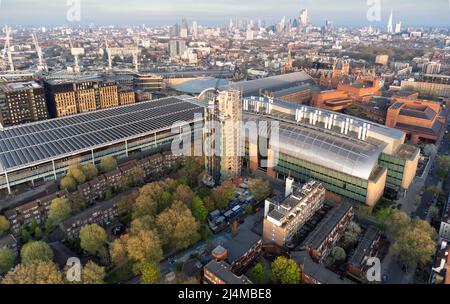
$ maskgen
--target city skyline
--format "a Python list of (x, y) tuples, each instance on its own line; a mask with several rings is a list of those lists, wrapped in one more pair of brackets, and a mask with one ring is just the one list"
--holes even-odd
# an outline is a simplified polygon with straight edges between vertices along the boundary
[(252, 19), (256, 20), (263, 19), (271, 23), (277, 22), (285, 15), (287, 20), (296, 18), (301, 9), (308, 8), (311, 20), (314, 25), (319, 25), (328, 20), (332, 20), (336, 25), (345, 26), (365, 26), (384, 27), (389, 17), (390, 12), (394, 11), (394, 20), (401, 20), (405, 26), (448, 26), (447, 19), (450, 8), (448, 1), (440, 0), (433, 0), (425, 2), (416, 0), (412, 1), (401, 0), (394, 3), (387, 3), (381, 0), (381, 20), (372, 22), (367, 20), (367, 12), (370, 6), (364, 0), (343, 0), (337, 5), (328, 0), (304, 1), (281, 0), (274, 10), (270, 1), (238, 1), (234, 0), (228, 1), (220, 0), (212, 2), (201, 0), (186, 6), (182, 0), (171, 0), (163, 2), (134, 0), (124, 2), (116, 0), (112, 0), (107, 3), (98, 0), (90, 1), (81, 1), (81, 20), (77, 22), (68, 22), (66, 18), (68, 7), (67, 2), (62, 0), (54, 1), (42, 0), (36, 5), (30, 0), (19, 0), (15, 1), (3, 0), (0, 5), (0, 17), (4, 24), (31, 26), (36, 25), (51, 26), (73, 24), (85, 25), (89, 24), (104, 25), (136, 25), (163, 26), (172, 24), (184, 17), (190, 20), (195, 20), (204, 25), (221, 25), (231, 18)]

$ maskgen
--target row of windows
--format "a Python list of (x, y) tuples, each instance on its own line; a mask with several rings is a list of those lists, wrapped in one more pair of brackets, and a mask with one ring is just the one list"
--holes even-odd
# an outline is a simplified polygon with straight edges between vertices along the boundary
[(326, 182), (318, 177), (319, 176), (314, 175), (314, 172), (310, 175), (299, 173), (300, 172), (290, 170), (286, 168), (277, 167), (277, 171), (285, 176), (290, 175), (299, 180), (306, 182), (312, 178), (317, 180), (321, 182), (328, 191), (338, 194), (362, 203), (365, 203), (367, 197), (358, 193), (353, 192), (349, 190), (349, 184), (346, 185), (347, 189), (342, 188)]
[(334, 180), (338, 180), (358, 186), (363, 188), (367, 188), (367, 181), (339, 172), (314, 164), (305, 160), (300, 159), (281, 153), (280, 154), (280, 161), (284, 161), (291, 164), (297, 165), (306, 169), (317, 172), (330, 177), (334, 179)]

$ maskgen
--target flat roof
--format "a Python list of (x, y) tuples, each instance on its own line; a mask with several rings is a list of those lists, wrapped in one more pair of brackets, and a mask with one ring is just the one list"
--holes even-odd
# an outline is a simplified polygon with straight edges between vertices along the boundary
[(32, 89), (38, 89), (43, 87), (36, 82), (34, 81), (29, 81), (27, 82), (21, 82), (7, 83), (1, 84), (0, 89), (1, 90), (5, 92), (10, 92), (23, 90)]
[(316, 84), (311, 76), (303, 72), (295, 72), (297, 73), (292, 73), (280, 75), (248, 81), (243, 81), (230, 84), (219, 88), (221, 90), (235, 89), (240, 90), (242, 89), (242, 93), (244, 97), (255, 96), (260, 96), (260, 91), (270, 91), (274, 92), (288, 89), (293, 87), (304, 86), (308, 84), (315, 86)]
[(170, 128), (179, 121), (193, 122), (196, 113), (203, 113), (205, 107), (188, 96), (178, 96), (159, 99), (81, 114), (17, 126), (0, 129), (0, 173), (8, 172), (35, 165), (124, 141), (140, 137)]
[(257, 243), (261, 240), (261, 237), (249, 230), (243, 230), (235, 237), (224, 244), (223, 246), (227, 251), (227, 257), (228, 261), (232, 263), (244, 255), (248, 251)]
[(219, 278), (227, 284), (252, 284), (252, 283), (247, 277), (243, 275), (240, 277), (231, 272), (230, 267), (231, 269), (230, 265), (225, 262), (219, 262), (215, 260), (213, 260), (204, 267), (213, 273)]

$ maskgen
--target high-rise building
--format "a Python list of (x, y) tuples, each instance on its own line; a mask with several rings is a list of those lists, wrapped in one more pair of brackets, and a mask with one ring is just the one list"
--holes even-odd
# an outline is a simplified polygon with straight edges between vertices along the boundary
[(183, 53), (186, 49), (186, 41), (181, 39), (177, 39), (175, 40), (170, 40), (169, 43), (169, 53), (170, 57), (176, 57), (182, 55)]
[(189, 28), (187, 20), (184, 18), (183, 17), (180, 29), (179, 36), (181, 38), (187, 38), (188, 36)]
[(393, 20), (393, 12), (391, 11), (387, 26), (387, 32), (390, 33), (394, 33)]
[(306, 27), (309, 23), (308, 9), (303, 9), (300, 13), (299, 18), (299, 22), (298, 20), (299, 26), (300, 27)]
[(424, 64), (422, 69), (423, 73), (428, 74), (439, 74), (441, 70), (441, 63), (437, 62), (429, 62), (425, 64)]
[(11, 126), (48, 119), (48, 114), (45, 97), (44, 88), (35, 82), (8, 83), (2, 84), (0, 87), (0, 127)]
[(395, 32), (396, 33), (401, 33), (402, 22), (400, 21), (396, 23)]
[(282, 201), (278, 203), (271, 202), (270, 200), (266, 200), (263, 229), (263, 241), (266, 245), (271, 243), (283, 247), (292, 240), (293, 237), (308, 220), (313, 216), (315, 212), (319, 210), (324, 203), (326, 191), (322, 184), (314, 180), (310, 181), (301, 187), (294, 186), (294, 179), (289, 177), (286, 181), (286, 190), (285, 194), (286, 198)]
[(208, 157), (207, 165), (210, 176), (218, 183), (229, 178), (240, 177), (242, 168), (241, 149), (241, 130), (237, 126), (242, 120), (241, 92), (237, 90), (229, 90), (219, 92), (217, 98), (213, 98), (210, 102), (206, 133), (209, 135), (210, 151), (215, 151), (214, 155)]
[(195, 40), (196, 39), (198, 38), (198, 25), (197, 21), (193, 21), (192, 26), (192, 36)]

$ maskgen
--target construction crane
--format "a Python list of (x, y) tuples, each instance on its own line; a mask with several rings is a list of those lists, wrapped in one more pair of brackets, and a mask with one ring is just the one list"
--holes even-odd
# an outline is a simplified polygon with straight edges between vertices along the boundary
[(112, 71), (112, 67), (113, 59), (114, 56), (132, 56), (133, 58), (133, 64), (135, 68), (135, 71), (138, 72), (139, 70), (139, 57), (140, 51), (138, 45), (135, 46), (137, 47), (116, 47), (110, 48), (108, 44), (107, 38), (105, 36), (105, 43), (106, 51), (108, 55), (108, 71)]
[(7, 54), (9, 64), (10, 66), (10, 71), (15, 71), (12, 55), (11, 38), (11, 28), (7, 26), (5, 26), (5, 31), (4, 29), (6, 36), (5, 41), (5, 45), (2, 53), (2, 57), (4, 60)]
[(73, 46), (72, 40), (69, 36), (69, 42), (72, 56), (74, 56), (74, 63), (75, 61), (74, 72), (76, 73), (80, 73), (81, 71), (79, 63), (79, 56), (81, 56), (85, 54), (85, 52), (84, 48), (76, 47)]
[(35, 46), (36, 51), (38, 56), (38, 62), (37, 67), (38, 71), (46, 71), (48, 70), (47, 66), (44, 62), (43, 53), (38, 40), (37, 36), (35, 32), (32, 33), (33, 42)]

